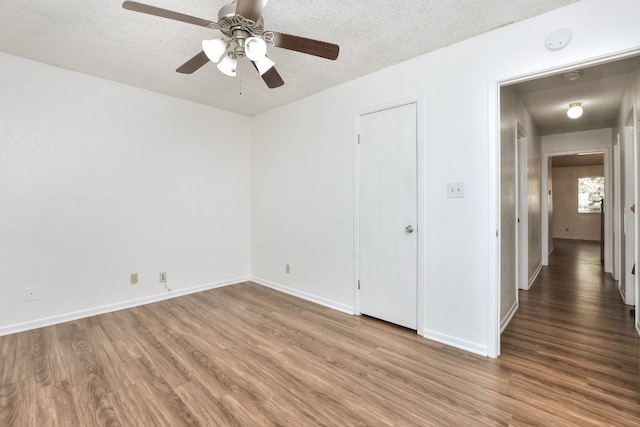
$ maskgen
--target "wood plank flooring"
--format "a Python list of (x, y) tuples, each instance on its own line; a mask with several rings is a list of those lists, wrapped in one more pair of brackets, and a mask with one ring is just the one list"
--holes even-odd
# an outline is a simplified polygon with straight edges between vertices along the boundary
[(495, 361), (428, 341), (407, 330), (365, 317), (349, 316), (254, 284), (245, 283), (131, 309), (22, 333), (0, 337), (0, 426), (175, 426), (186, 425), (219, 426), (319, 425), (342, 426), (509, 426), (637, 426), (640, 419), (639, 341), (627, 308), (621, 302), (613, 281), (602, 273), (597, 244), (558, 241), (550, 262), (530, 291), (520, 293), (521, 307), (503, 335), (502, 356)]

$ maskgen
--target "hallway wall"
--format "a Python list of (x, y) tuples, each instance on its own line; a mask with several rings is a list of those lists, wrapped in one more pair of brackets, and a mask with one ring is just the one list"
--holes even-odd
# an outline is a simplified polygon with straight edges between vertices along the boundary
[[(624, 177), (627, 173), (628, 165), (632, 165), (635, 157), (636, 165), (640, 164), (640, 149), (637, 153), (630, 152), (626, 141), (628, 134), (626, 127), (628, 117), (633, 106), (636, 106), (636, 120), (638, 120), (640, 104), (640, 70), (638, 70), (630, 82), (628, 90), (625, 95), (621, 106), (617, 124), (614, 131), (620, 138), (621, 172)], [(639, 256), (637, 242), (626, 238), (624, 232), (624, 227), (621, 227), (623, 253), (620, 257), (621, 271), (619, 284), (621, 293), (624, 297), (626, 304), (640, 306), (640, 301), (636, 295), (639, 291), (637, 283), (639, 276), (634, 276), (630, 272), (634, 263), (638, 265)], [(619, 213), (619, 220), (621, 224), (628, 224), (627, 234), (637, 237), (639, 226), (638, 210), (635, 215), (631, 213), (630, 206), (640, 200), (640, 186), (637, 181), (637, 176), (629, 178), (636, 181), (635, 189), (625, 184), (623, 179), (621, 183), (622, 191)], [(640, 316), (636, 316), (636, 327), (640, 334)]]
[[(9, 55), (0, 53), (0, 284), (0, 335), (127, 307), (239, 281), (249, 278), (250, 119), (244, 116)], [(37, 300), (26, 301), (26, 288), (37, 288)], [(171, 293), (159, 281), (159, 272), (166, 272)], [(138, 273), (138, 284), (130, 284), (130, 273)]]
[(527, 191), (528, 209), (528, 246), (527, 277), (531, 278), (536, 272), (541, 264), (541, 140), (536, 127), (517, 92), (515, 86), (506, 86), (501, 89), (500, 105), (501, 109), (500, 161), (501, 169), (501, 232), (500, 241), (502, 258), (500, 263), (501, 297), (501, 317), (502, 329), (506, 326), (509, 317), (515, 311), (517, 300), (516, 255), (517, 251), (516, 230), (517, 223), (516, 212), (516, 149), (517, 127), (519, 123), (527, 138), (527, 156), (528, 164), (527, 177), (528, 187)]
[(567, 167), (560, 167), (552, 168), (554, 219), (551, 228), (551, 236), (555, 238), (585, 240), (599, 241), (601, 237), (601, 214), (595, 213), (578, 213), (578, 187), (577, 182), (579, 177), (585, 177), (604, 176), (604, 165), (595, 165), (593, 166)]

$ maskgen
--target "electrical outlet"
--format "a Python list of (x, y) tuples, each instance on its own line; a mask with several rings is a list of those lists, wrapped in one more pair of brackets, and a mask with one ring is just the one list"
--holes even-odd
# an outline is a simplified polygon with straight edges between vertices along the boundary
[(38, 299), (37, 292), (38, 287), (29, 287), (31, 288), (26, 288), (26, 301), (33, 301)]
[(166, 283), (167, 279), (166, 278), (166, 272), (160, 272), (159, 275), (159, 282), (162, 283)]
[(138, 273), (132, 273), (130, 276), (130, 281), (131, 285), (138, 284)]
[(287, 264), (285, 266), (285, 272), (286, 274), (290, 274), (290, 266), (291, 265)]

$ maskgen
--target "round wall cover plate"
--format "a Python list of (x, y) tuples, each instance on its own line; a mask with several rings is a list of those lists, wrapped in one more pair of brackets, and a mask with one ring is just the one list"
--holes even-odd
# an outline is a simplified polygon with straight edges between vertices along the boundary
[(565, 47), (569, 42), (571, 38), (571, 31), (568, 29), (558, 29), (550, 34), (546, 39), (545, 43), (547, 48), (551, 50), (559, 50)]

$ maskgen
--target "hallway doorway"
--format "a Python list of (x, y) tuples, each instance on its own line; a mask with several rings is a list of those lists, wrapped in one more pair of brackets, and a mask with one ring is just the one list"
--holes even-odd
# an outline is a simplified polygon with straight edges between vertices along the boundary
[[(527, 270), (529, 286), (534, 284), (538, 275), (549, 261), (549, 254), (553, 249), (553, 236), (550, 231), (553, 219), (546, 214), (552, 196), (551, 173), (553, 156), (586, 152), (603, 153), (605, 170), (603, 175), (610, 190), (619, 171), (612, 168), (613, 138), (619, 130), (621, 111), (627, 108), (624, 98), (630, 89), (630, 76), (634, 76), (640, 68), (640, 55), (631, 55), (594, 59), (581, 63), (570, 64), (525, 76), (514, 76), (509, 80), (497, 80), (500, 132), (498, 156), (498, 224), (497, 243), (498, 263), (496, 272), (499, 284), (496, 299), (498, 307), (496, 355), (500, 355), (500, 336), (519, 309), (519, 297), (521, 291), (514, 292), (517, 282), (515, 270), (518, 254), (514, 249), (516, 245), (517, 219), (523, 216), (516, 209), (515, 151), (507, 146), (515, 139), (517, 126), (522, 125), (529, 143), (528, 180), (528, 202), (526, 215), (529, 221)], [(612, 195), (608, 194), (604, 200), (604, 223), (598, 227), (604, 240), (602, 251), (605, 270), (612, 273), (614, 260), (613, 228), (616, 223), (611, 219), (621, 211), (614, 208)], [(581, 120), (568, 119), (566, 111), (574, 100), (593, 99)]]

